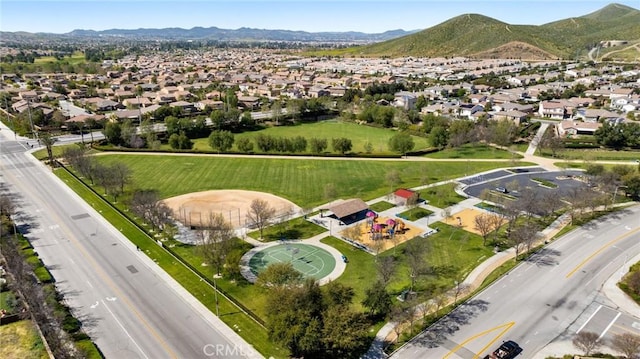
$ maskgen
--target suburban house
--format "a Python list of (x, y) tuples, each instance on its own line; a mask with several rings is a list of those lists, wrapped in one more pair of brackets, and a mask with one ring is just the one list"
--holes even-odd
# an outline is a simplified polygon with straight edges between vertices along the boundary
[(540, 116), (547, 118), (556, 119), (560, 119), (560, 120), (564, 119), (567, 115), (567, 109), (565, 104), (561, 102), (555, 101), (541, 101), (540, 103), (538, 112)]
[(605, 120), (614, 119), (620, 117), (617, 113), (609, 111), (602, 109), (595, 109), (583, 108), (577, 110), (576, 114), (576, 118), (580, 118), (585, 122), (598, 122), (601, 120)]
[(586, 122), (582, 122), (566, 120), (561, 122), (556, 126), (557, 134), (561, 137), (581, 135), (594, 135), (596, 130), (602, 126), (602, 123)]

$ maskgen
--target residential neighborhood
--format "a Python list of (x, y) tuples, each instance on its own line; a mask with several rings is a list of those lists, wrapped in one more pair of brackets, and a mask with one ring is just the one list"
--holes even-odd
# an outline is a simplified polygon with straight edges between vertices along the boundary
[[(56, 73), (3, 73), (0, 92), (8, 94), (0, 106), (14, 115), (39, 110), (50, 125), (56, 123), (61, 129), (70, 123), (84, 125), (89, 120), (122, 121), (126, 119), (154, 118), (153, 113), (165, 105), (183, 117), (224, 109), (228, 99), (227, 89), (234, 91), (238, 110), (245, 112), (271, 112), (272, 103), (279, 102), (285, 109), (287, 101), (298, 99), (321, 99), (330, 100), (343, 98), (349, 89), (363, 90), (372, 85), (402, 85), (404, 89), (395, 93), (392, 100), (382, 100), (377, 103), (406, 111), (419, 111), (421, 115), (431, 114), (472, 121), (480, 119), (506, 119), (518, 124), (532, 118), (548, 119), (563, 122), (556, 130), (559, 135), (591, 134), (604, 122), (619, 123), (636, 119), (640, 109), (640, 70), (629, 66), (587, 63), (545, 62), (529, 62), (513, 60), (483, 60), (463, 58), (399, 58), (393, 59), (310, 57), (284, 55), (268, 50), (212, 50), (173, 52), (152, 55), (126, 56), (118, 60), (104, 61), (98, 74)], [(479, 84), (488, 77), (497, 78), (494, 84)], [(74, 104), (75, 111), (69, 112), (68, 104)]]

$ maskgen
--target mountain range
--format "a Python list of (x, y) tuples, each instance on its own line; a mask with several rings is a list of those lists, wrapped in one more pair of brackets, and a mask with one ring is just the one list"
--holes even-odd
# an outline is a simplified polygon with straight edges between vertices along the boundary
[(610, 52), (617, 45), (624, 45), (633, 59), (640, 57), (640, 10), (618, 4), (610, 4), (595, 12), (579, 17), (565, 19), (541, 25), (513, 25), (492, 18), (477, 14), (466, 14), (458, 16), (422, 31), (399, 38), (370, 45), (340, 50), (345, 55), (384, 56), (392, 57), (405, 56), (427, 57), (446, 56), (460, 56), (482, 58), (561, 59), (588, 58), (591, 48)]
[(16, 41), (20, 38), (27, 39), (33, 39), (54, 38), (58, 40), (64, 40), (79, 41), (96, 39), (116, 41), (120, 40), (159, 41), (186, 41), (205, 40), (228, 41), (253, 41), (257, 42), (274, 41), (312, 43), (348, 43), (353, 44), (378, 42), (400, 37), (419, 31), (391, 30), (381, 33), (366, 33), (353, 31), (349, 32), (310, 32), (300, 31), (259, 29), (244, 27), (237, 29), (224, 29), (216, 27), (195, 27), (190, 29), (176, 28), (168, 28), (112, 29), (99, 31), (79, 29), (63, 34), (16, 32), (12, 33), (6, 32), (0, 32), (4, 39)]
[[(112, 41), (186, 41), (209, 40), (217, 41), (296, 42), (313, 46), (317, 43), (332, 43), (357, 46), (331, 50), (331, 54), (349, 56), (373, 56), (396, 57), (404, 56), (425, 57), (446, 57), (459, 56), (479, 58), (515, 58), (531, 60), (554, 59), (585, 59), (598, 60), (609, 57), (637, 61), (640, 57), (640, 10), (620, 4), (610, 4), (599, 10), (583, 16), (565, 19), (541, 25), (513, 25), (479, 14), (464, 14), (423, 30), (393, 30), (376, 34), (357, 32), (315, 32), (257, 29), (245, 27), (233, 30), (210, 27), (146, 29), (75, 30), (65, 34), (13, 32), (0, 32), (2, 42), (36, 41), (41, 42), (85, 41), (102, 43)], [(545, 3), (551, 8), (553, 3)]]

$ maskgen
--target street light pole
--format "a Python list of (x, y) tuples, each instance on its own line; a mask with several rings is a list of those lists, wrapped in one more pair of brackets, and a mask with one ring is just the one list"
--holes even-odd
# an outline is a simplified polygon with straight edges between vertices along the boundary
[(215, 292), (214, 293), (215, 297), (216, 311), (216, 316), (219, 317), (219, 310), (218, 291), (216, 278), (216, 274), (214, 274), (213, 279), (214, 284), (214, 288)]

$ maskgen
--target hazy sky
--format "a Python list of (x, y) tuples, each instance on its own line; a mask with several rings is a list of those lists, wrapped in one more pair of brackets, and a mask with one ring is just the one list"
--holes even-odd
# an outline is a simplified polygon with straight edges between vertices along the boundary
[[(537, 25), (565, 18), (581, 16), (606, 6), (610, 1), (588, 0), (503, 0), (485, 1), (463, 0), (397, 0), (285, 0), (279, 1), (257, 0), (189, 0), (185, 1), (167, 0), (88, 0), (64, 1), (0, 0), (0, 31), (18, 31), (64, 33), (77, 29), (102, 30), (116, 28), (125, 29), (179, 27), (188, 29), (196, 26), (235, 29), (242, 27), (269, 29), (302, 30), (311, 32), (330, 31), (356, 31), (374, 33), (397, 29), (411, 30), (428, 28), (455, 16), (467, 13), (479, 13), (512, 24), (528, 24)], [(640, 9), (640, 0), (625, 0), (617, 2)]]

